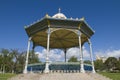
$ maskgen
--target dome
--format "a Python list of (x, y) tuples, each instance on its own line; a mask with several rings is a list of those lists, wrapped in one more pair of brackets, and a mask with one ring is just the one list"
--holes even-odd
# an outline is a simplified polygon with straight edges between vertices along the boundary
[(58, 13), (54, 15), (53, 14), (52, 18), (57, 18), (64, 19), (68, 18), (62, 13)]

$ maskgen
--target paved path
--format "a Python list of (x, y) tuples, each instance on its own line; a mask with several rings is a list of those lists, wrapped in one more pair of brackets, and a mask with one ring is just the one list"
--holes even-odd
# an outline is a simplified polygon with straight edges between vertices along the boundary
[(56, 73), (42, 74), (28, 73), (30, 74), (21, 74), (17, 76), (10, 79), (8, 80), (112, 80), (108, 78), (103, 76), (96, 73), (95, 74), (91, 73)]

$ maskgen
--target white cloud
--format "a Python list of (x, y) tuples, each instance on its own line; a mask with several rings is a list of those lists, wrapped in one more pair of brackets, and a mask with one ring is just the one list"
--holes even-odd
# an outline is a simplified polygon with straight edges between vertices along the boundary
[(77, 48), (71, 48), (69, 49), (68, 50), (66, 55), (68, 60), (71, 56), (74, 56), (78, 58), (79, 58), (79, 49)]
[(120, 50), (115, 50), (111, 51), (107, 51), (107, 56), (112, 57), (120, 57)]
[[(56, 49), (52, 49), (54, 50), (50, 50), (49, 56), (49, 60), (52, 61), (64, 61), (64, 52), (62, 50)], [(102, 58), (102, 56), (107, 57), (120, 57), (120, 49), (116, 50), (110, 49), (112, 50), (109, 49), (105, 51), (99, 51), (95, 52), (95, 55), (101, 56)], [(78, 61), (80, 59), (79, 48), (71, 48), (67, 50), (67, 55), (66, 53), (67, 59), (67, 60), (72, 56), (74, 56), (78, 58)], [(44, 62), (45, 62), (46, 53), (46, 49), (43, 49), (42, 52), (36, 52), (36, 54), (38, 54), (39, 59)], [(84, 46), (83, 49), (83, 54), (84, 60), (89, 59), (90, 59), (90, 55), (89, 50), (87, 50)], [(95, 57), (94, 54), (93, 56)]]
[(64, 56), (64, 53), (60, 50), (56, 49), (54, 50), (50, 50), (50, 52), (49, 57), (51, 61), (63, 61), (64, 59), (63, 60)]
[[(49, 60), (52, 61), (64, 61), (64, 52), (62, 50), (56, 49), (52, 49), (54, 50), (50, 50), (49, 56)], [(66, 53), (67, 59), (67, 60), (72, 56), (74, 56), (78, 58), (78, 61), (80, 59), (79, 48), (71, 48), (67, 50), (67, 55)], [(43, 49), (42, 52), (36, 52), (36, 53), (41, 61), (45, 62), (46, 53), (46, 49)], [(85, 49), (87, 48), (83, 47), (83, 51), (84, 59), (88, 59), (90, 56), (89, 51)]]
[[(78, 58), (79, 61), (80, 57), (80, 52), (79, 48), (70, 48), (67, 52), (67, 59), (68, 59), (72, 56), (74, 56)], [(89, 51), (85, 49), (87, 48), (83, 47), (83, 56), (84, 60), (87, 59), (91, 58), (90, 57)]]
[[(83, 49), (83, 53), (84, 57), (83, 55), (84, 59), (90, 59), (90, 53), (84, 46)], [(93, 56), (94, 56), (94, 55), (93, 54)]]
[(34, 53), (37, 54), (39, 59), (44, 62), (45, 62), (46, 50), (44, 49), (43, 48), (42, 52), (38, 52)]
[[(63, 51), (56, 49), (50, 50), (50, 53), (48, 54), (50, 62), (51, 61), (64, 61), (64, 55)], [(44, 62), (46, 57), (46, 53), (47, 53), (46, 49), (43, 49), (42, 52), (36, 52), (36, 53), (38, 56), (40, 60)]]
[(109, 50), (96, 52), (94, 53), (99, 56), (110, 57), (116, 57), (116, 58), (120, 57), (120, 49), (116, 50), (112, 50), (108, 49)]

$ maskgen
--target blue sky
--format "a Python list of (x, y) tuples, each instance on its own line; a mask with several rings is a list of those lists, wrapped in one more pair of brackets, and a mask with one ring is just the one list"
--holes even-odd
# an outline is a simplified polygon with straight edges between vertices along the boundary
[[(28, 25), (40, 19), (45, 16), (46, 12), (47, 13), (51, 16), (52, 16), (58, 12), (58, 8), (61, 8), (61, 12), (65, 14), (68, 18), (72, 17), (74, 18), (78, 18), (85, 17), (85, 19), (90, 26), (95, 30), (95, 34), (92, 36), (93, 52), (95, 53), (99, 52), (103, 54), (109, 52), (120, 51), (120, 1), (118, 0), (0, 0), (0, 48), (17, 49), (25, 50), (27, 47), (27, 42), (28, 38), (24, 29), (24, 26)], [(43, 48), (39, 48), (41, 52), (42, 49)]]

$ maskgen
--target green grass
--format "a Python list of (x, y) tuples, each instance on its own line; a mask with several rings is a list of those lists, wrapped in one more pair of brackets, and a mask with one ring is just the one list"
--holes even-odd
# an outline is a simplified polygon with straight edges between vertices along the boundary
[(0, 80), (7, 80), (7, 79), (12, 77), (16, 75), (17, 74), (6, 73), (4, 74), (0, 74)]
[(103, 72), (98, 73), (101, 74), (107, 77), (108, 77), (113, 80), (120, 80), (120, 73), (115, 73)]

